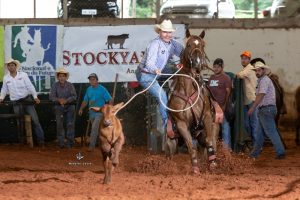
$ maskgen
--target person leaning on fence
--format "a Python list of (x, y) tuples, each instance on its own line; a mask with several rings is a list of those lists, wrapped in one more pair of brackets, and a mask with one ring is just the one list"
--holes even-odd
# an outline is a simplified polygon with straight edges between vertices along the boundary
[[(212, 94), (214, 98), (220, 106), (221, 107), (223, 112), (225, 112), (227, 106), (230, 102), (229, 101), (228, 103), (230, 94), (231, 94), (232, 84), (231, 80), (229, 76), (225, 74), (224, 69), (224, 63), (223, 59), (219, 58), (218, 58), (214, 61), (213, 66), (214, 74), (210, 77), (208, 83), (208, 87)], [(222, 136), (224, 147), (229, 150), (231, 150), (231, 130), (228, 119), (226, 119), (226, 115), (225, 114), (224, 120), (222, 124)]]
[[(56, 120), (57, 131), (57, 135), (58, 143), (60, 148), (64, 148), (65, 146), (68, 148), (72, 148), (74, 144), (75, 124), (74, 118), (75, 108), (75, 104), (71, 104), (76, 100), (77, 96), (75, 88), (72, 83), (68, 82), (69, 74), (64, 68), (61, 68), (56, 71), (56, 77), (58, 81), (53, 84), (50, 91), (49, 98), (52, 101), (56, 103), (54, 107)], [(66, 122), (66, 132), (64, 129), (64, 122)], [(67, 140), (65, 144), (65, 131), (66, 133), (66, 138)]]
[[(158, 37), (151, 41), (147, 47), (143, 58), (136, 71), (136, 76), (138, 81), (143, 88), (147, 88), (151, 83), (157, 75), (161, 74), (161, 72), (165, 67), (170, 60), (174, 55), (180, 57), (183, 51), (183, 47), (180, 43), (173, 39), (173, 33), (175, 30), (170, 20), (164, 20), (162, 23), (155, 26), (155, 30), (159, 35)], [(154, 96), (158, 100), (159, 104), (159, 110), (162, 117), (163, 123), (165, 127), (167, 122), (167, 118), (168, 118), (166, 109), (160, 101), (159, 96), (159, 91), (160, 85), (156, 79), (153, 84), (149, 89), (150, 94)], [(162, 90), (161, 99), (166, 106), (167, 104), (167, 96), (164, 90)]]
[(261, 62), (256, 62), (253, 69), (255, 72), (258, 79), (258, 84), (256, 90), (256, 98), (253, 104), (249, 110), (247, 114), (251, 115), (258, 106), (258, 117), (257, 138), (254, 144), (254, 147), (250, 155), (251, 157), (256, 158), (259, 156), (263, 147), (264, 139), (264, 134), (269, 137), (275, 149), (277, 155), (276, 158), (281, 159), (285, 158), (285, 150), (278, 133), (275, 122), (275, 118), (277, 111), (276, 104), (275, 89), (273, 84), (271, 80), (267, 75), (270, 68), (266, 65)]
[(38, 97), (37, 98), (37, 93), (27, 74), (28, 73), (20, 72), (18, 70), (20, 66), (19, 61), (11, 58), (4, 63), (9, 73), (6, 74), (3, 79), (3, 85), (1, 89), (0, 104), (4, 99), (7, 94), (9, 94), (10, 99), (13, 103), (13, 109), (15, 114), (22, 115), (26, 113), (30, 115), (34, 126), (34, 131), (37, 139), (37, 143), (40, 147), (44, 147), (44, 132), (40, 124), (37, 113), (33, 104), (29, 104), (34, 102), (39, 105), (40, 101)]
[(237, 78), (239, 78), (243, 80), (244, 104), (244, 124), (246, 132), (252, 137), (252, 144), (254, 144), (256, 139), (256, 129), (258, 125), (257, 113), (257, 109), (253, 110), (252, 114), (251, 115), (247, 115), (248, 110), (251, 108), (255, 99), (255, 90), (257, 83), (257, 78), (254, 71), (253, 72), (253, 67), (250, 63), (251, 57), (251, 53), (248, 51), (244, 51), (240, 56), (243, 69), (239, 72), (237, 74)]
[[(90, 85), (87, 89), (82, 103), (78, 114), (81, 116), (83, 112), (83, 109), (88, 105), (89, 108), (94, 107), (101, 107), (105, 105), (107, 103), (111, 103), (112, 98), (107, 89), (98, 83), (98, 77), (95, 73), (91, 73), (88, 77)], [(89, 119), (92, 123), (92, 125), (90, 137), (90, 142), (88, 151), (93, 151), (95, 147), (98, 138), (98, 134), (99, 124), (102, 117), (102, 113), (101, 112), (97, 112), (92, 109), (89, 109)]]

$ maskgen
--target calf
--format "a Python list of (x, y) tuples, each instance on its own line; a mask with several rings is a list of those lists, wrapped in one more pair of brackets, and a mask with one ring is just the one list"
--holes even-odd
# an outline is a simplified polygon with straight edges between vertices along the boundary
[(295, 94), (295, 101), (296, 105), (297, 117), (295, 125), (296, 123), (296, 144), (299, 145), (300, 145), (299, 137), (300, 123), (300, 86), (298, 86), (298, 87)]
[(122, 130), (122, 126), (119, 119), (115, 115), (116, 111), (124, 104), (120, 103), (114, 106), (110, 105), (106, 105), (101, 108), (101, 112), (104, 114), (100, 122), (99, 129), (99, 134), (101, 150), (103, 157), (103, 163), (105, 172), (105, 176), (102, 184), (107, 184), (111, 182), (111, 175), (113, 168), (119, 164), (119, 154), (124, 143), (124, 135)]

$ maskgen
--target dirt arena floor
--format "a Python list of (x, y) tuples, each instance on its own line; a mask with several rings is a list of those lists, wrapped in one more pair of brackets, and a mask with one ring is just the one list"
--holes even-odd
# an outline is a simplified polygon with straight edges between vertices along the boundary
[[(188, 155), (183, 153), (176, 155), (173, 160), (166, 160), (164, 155), (148, 155), (146, 148), (125, 146), (121, 155), (121, 165), (114, 171), (111, 185), (102, 185), (103, 175), (103, 167), (100, 161), (101, 157), (98, 149), (93, 152), (87, 152), (85, 147), (76, 147), (70, 150), (66, 149), (60, 150), (50, 143), (43, 151), (37, 148), (31, 149), (27, 146), (13, 145), (0, 145), (0, 200), (38, 199), (42, 200), (53, 199), (91, 200), (96, 199), (209, 199), (213, 200), (222, 199), (300, 199), (300, 148), (295, 145), (293, 132), (284, 132), (284, 137), (288, 147), (286, 160), (274, 160), (275, 154), (270, 145), (265, 148), (261, 157), (255, 161), (242, 154), (227, 154), (220, 150), (217, 155), (219, 166), (215, 171), (209, 171), (205, 164), (201, 164), (201, 175), (190, 174), (191, 168)], [(80, 152), (83, 158), (79, 161), (75, 156)]]

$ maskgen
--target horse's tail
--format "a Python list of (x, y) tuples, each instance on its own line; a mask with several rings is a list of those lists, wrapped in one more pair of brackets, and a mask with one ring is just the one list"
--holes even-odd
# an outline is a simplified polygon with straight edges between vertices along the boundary
[(48, 43), (47, 48), (43, 50), (46, 51), (49, 49), (50, 49), (50, 47), (51, 43)]

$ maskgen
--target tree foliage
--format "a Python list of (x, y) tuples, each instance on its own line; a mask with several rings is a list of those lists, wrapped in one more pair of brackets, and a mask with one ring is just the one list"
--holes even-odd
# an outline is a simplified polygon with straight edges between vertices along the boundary
[(156, 0), (136, 0), (136, 6), (137, 4), (136, 10), (136, 14), (137, 18), (147, 18), (152, 17), (153, 13), (155, 13), (156, 5)]
[[(233, 4), (234, 3), (237, 10), (253, 10), (254, 8), (254, 0), (233, 0)], [(272, 5), (273, 0), (258, 0), (258, 9), (261, 10), (262, 10)]]

